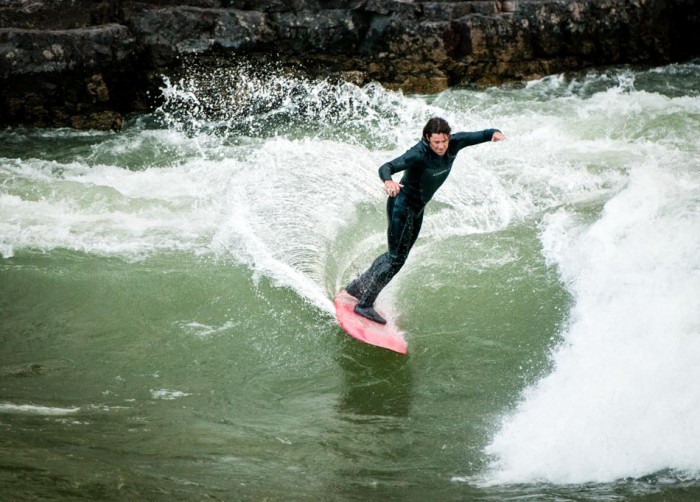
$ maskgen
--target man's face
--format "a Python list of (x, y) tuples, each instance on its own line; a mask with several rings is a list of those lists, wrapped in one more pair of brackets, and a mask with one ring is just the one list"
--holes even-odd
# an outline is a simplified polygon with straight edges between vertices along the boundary
[(428, 138), (429, 145), (432, 151), (436, 153), (439, 156), (443, 156), (447, 150), (449, 142), (449, 135), (442, 133), (433, 133)]

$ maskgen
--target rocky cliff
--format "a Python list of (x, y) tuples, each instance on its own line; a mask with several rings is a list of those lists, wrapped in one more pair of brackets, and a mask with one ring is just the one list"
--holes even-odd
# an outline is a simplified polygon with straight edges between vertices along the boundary
[(463, 83), (491, 84), (509, 80), (529, 79), (552, 73), (610, 64), (662, 64), (696, 57), (700, 51), (700, 16), (693, 0), (507, 0), (501, 1), (323, 0), (0, 0), (0, 125), (29, 124), (45, 127), (68, 126), (79, 128), (120, 129), (124, 113), (147, 110), (155, 105), (162, 76), (177, 73), (184, 59), (206, 60), (213, 64), (227, 58), (255, 58), (292, 66), (315, 76), (335, 75), (361, 83), (374, 81), (410, 92), (430, 93)]

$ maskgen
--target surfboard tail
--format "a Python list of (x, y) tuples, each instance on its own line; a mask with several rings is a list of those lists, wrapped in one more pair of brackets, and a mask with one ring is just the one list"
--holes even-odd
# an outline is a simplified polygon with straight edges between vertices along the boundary
[(401, 332), (393, 323), (389, 322), (383, 325), (370, 320), (355, 313), (353, 309), (357, 303), (357, 299), (348, 294), (345, 290), (341, 290), (336, 296), (334, 300), (334, 304), (336, 312), (336, 318), (343, 329), (352, 337), (362, 342), (403, 354), (407, 354), (407, 343)]

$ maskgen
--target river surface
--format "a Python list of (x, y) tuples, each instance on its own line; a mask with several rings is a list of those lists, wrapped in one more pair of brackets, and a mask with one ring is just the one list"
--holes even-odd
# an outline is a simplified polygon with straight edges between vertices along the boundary
[[(700, 492), (700, 64), (690, 63), (643, 70), (615, 68), (487, 89), (455, 88), (433, 96), (404, 95), (378, 86), (310, 81), (279, 70), (236, 64), (214, 70), (195, 68), (183, 79), (163, 79), (163, 106), (153, 114), (131, 117), (119, 133), (14, 128), (0, 131), (0, 490), (3, 500), (378, 500), (697, 501)], [(455, 131), (500, 128), (508, 139), (462, 150), (450, 177), (427, 207), (423, 231), (404, 269), (379, 297), (378, 304), (405, 333), (407, 356), (359, 343), (345, 335), (333, 317), (332, 296), (385, 249), (385, 198), (376, 168), (415, 144), (428, 117), (448, 118)]]

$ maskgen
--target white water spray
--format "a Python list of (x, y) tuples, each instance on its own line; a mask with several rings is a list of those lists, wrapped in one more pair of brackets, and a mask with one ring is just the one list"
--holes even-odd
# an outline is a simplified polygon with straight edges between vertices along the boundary
[(696, 385), (700, 380), (700, 303), (700, 185), (695, 168), (685, 168), (694, 155), (678, 154), (672, 169), (662, 168), (669, 159), (668, 152), (647, 148), (647, 162), (632, 171), (628, 187), (607, 203), (600, 220), (590, 225), (581, 222), (569, 211), (561, 210), (544, 219), (542, 239), (547, 258), (558, 267), (575, 300), (568, 329), (553, 356), (554, 368), (551, 374), (527, 390), (513, 414), (507, 416), (486, 452), (495, 457), (487, 483), (519, 483), (545, 481), (563, 483), (607, 482), (629, 477), (639, 477), (669, 469), (696, 477), (700, 471), (700, 394)]

